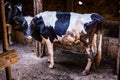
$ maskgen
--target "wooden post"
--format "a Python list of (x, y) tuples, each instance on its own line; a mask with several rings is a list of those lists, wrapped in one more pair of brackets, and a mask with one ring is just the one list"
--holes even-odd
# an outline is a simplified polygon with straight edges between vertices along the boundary
[(118, 52), (117, 65), (117, 80), (120, 80), (120, 23), (119, 25), (119, 36), (118, 43), (119, 49), (118, 47)]
[(34, 2), (33, 6), (34, 4), (34, 15), (38, 14), (38, 13), (42, 12), (42, 8), (43, 10), (42, 5), (42, 0), (34, 0), (33, 4)]
[[(34, 44), (35, 48), (36, 56), (39, 57), (45, 56), (45, 49), (46, 51), (45, 47), (46, 48), (45, 45), (46, 44), (43, 44), (35, 40), (34, 39)], [(34, 0), (33, 4), (34, 2), (34, 15), (35, 15), (43, 11), (42, 2), (43, 4), (42, 0)]]
[[(7, 42), (8, 38), (7, 40), (6, 26), (5, 13), (4, 4), (4, 0), (0, 0), (0, 8), (1, 12), (0, 10), (1, 14), (1, 21), (2, 25), (1, 23), (2, 27), (1, 26), (2, 30), (1, 28), (2, 32), (2, 37), (3, 41), (2, 39), (3, 43), (3, 52), (4, 52), (8, 51), (8, 40)], [(5, 68), (6, 74), (6, 79), (8, 80), (12, 80), (11, 71), (11, 67), (10, 66)]]

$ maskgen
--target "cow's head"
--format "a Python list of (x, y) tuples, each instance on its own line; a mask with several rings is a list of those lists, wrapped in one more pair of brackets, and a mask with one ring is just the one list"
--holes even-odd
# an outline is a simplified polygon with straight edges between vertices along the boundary
[(23, 31), (25, 26), (26, 26), (26, 22), (27, 23), (24, 17), (17, 16), (16, 15), (12, 21), (11, 19), (12, 25), (13, 23), (12, 27), (14, 30), (19, 31)]
[(37, 40), (40, 41), (42, 40), (40, 35), (41, 35), (45, 27), (44, 22), (42, 18), (42, 17), (37, 18), (39, 17), (34, 17), (30, 22), (29, 26), (26, 26), (25, 30), (24, 28), (25, 32), (25, 38), (27, 42), (28, 42), (32, 41), (32, 37)]
[(22, 4), (19, 3), (13, 6), (12, 14), (10, 20), (10, 24), (11, 24), (13, 29), (16, 30), (21, 31), (23, 26), (23, 24), (25, 21), (23, 14), (22, 8)]
[(23, 4), (19, 3), (15, 5), (14, 4), (13, 11), (12, 17), (13, 15), (13, 17), (18, 16), (23, 16), (22, 5)]
[[(29, 36), (29, 38), (31, 37), (29, 35), (30, 35), (30, 31), (32, 31), (30, 30), (30, 23), (33, 18), (33, 17), (30, 16), (24, 16), (24, 17), (16, 17), (14, 19), (16, 22), (14, 22), (16, 24), (16, 26), (12, 28), (14, 28), (14, 30), (20, 31), (23, 32), (25, 36), (25, 39), (26, 39), (26, 37), (28, 37)], [(31, 41), (27, 41), (27, 42), (31, 42)], [(32, 37), (31, 38), (32, 38)]]

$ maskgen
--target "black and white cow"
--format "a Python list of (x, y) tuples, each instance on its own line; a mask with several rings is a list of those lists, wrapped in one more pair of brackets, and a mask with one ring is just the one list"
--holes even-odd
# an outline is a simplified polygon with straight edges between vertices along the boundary
[[(88, 61), (84, 71), (81, 73), (84, 75), (86, 75), (89, 71), (94, 60), (99, 63), (101, 58), (101, 51), (102, 39), (102, 35), (101, 31), (102, 27), (101, 25), (103, 20), (103, 17), (98, 14), (94, 13), (90, 14), (80, 14), (72, 12), (66, 12), (46, 11), (36, 15), (33, 19), (31, 17), (31, 23), (29, 23), (29, 26), (25, 26), (24, 28), (25, 32), (25, 37), (27, 41), (29, 41), (33, 38), (38, 41), (43, 42), (45, 42), (47, 46), (49, 55), (48, 58), (48, 59), (50, 62), (49, 68), (53, 68), (54, 64), (54, 60), (53, 43), (57, 41), (58, 41), (62, 43), (67, 43), (71, 45), (75, 43), (79, 40), (84, 43), (85, 48), (88, 55)], [(98, 41), (98, 36), (99, 36), (99, 40)], [(99, 32), (99, 35), (98, 34)]]
[(19, 19), (19, 21), (21, 21), (20, 19), (23, 19), (22, 4), (19, 3), (14, 5), (9, 2), (7, 2), (4, 4), (5, 10), (6, 24), (7, 28), (8, 38), (8, 43), (11, 44), (12, 44), (11, 35), (12, 29), (16, 29), (17, 30), (21, 27), (21, 23), (19, 22), (20, 23), (17, 22), (18, 20), (15, 19)]
[(5, 10), (6, 23), (11, 24), (15, 25), (14, 24), (14, 23), (17, 24), (14, 22), (11, 21), (15, 21), (16, 16), (17, 17), (21, 18), (19, 17), (23, 17), (22, 4), (20, 3), (14, 5), (10, 2), (7, 2), (4, 4)]

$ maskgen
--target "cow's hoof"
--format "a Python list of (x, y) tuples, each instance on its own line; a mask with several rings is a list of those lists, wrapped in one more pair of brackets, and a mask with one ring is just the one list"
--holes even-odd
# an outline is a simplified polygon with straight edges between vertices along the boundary
[(53, 69), (53, 65), (49, 65), (49, 69)]
[(84, 70), (81, 74), (83, 76), (85, 76), (89, 74), (89, 71), (88, 70)]
[(9, 45), (13, 45), (13, 42), (9, 42)]
[(49, 62), (50, 62), (50, 59), (46, 60)]

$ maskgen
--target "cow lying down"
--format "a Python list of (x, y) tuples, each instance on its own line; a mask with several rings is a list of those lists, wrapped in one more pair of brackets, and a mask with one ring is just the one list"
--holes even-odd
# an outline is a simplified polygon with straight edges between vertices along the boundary
[[(49, 57), (48, 55), (48, 59), (50, 62), (49, 68), (53, 68), (54, 64), (54, 60), (53, 43), (56, 42), (67, 43), (71, 45), (75, 43), (77, 42), (75, 41), (79, 41), (83, 42), (85, 48), (88, 55), (88, 61), (86, 66), (83, 72), (81, 73), (84, 75), (88, 74), (88, 73), (90, 69), (92, 64), (96, 63), (99, 64), (101, 59), (101, 54), (102, 36), (102, 32), (101, 34), (102, 29), (102, 25), (103, 17), (98, 14), (94, 13), (90, 14), (80, 14), (72, 12), (62, 12), (50, 11), (46, 11), (38, 14), (33, 18), (31, 16), (31, 23), (30, 21), (28, 25), (26, 25), (27, 23), (28, 22), (24, 22), (26, 26), (25, 27), (24, 25), (25, 37), (27, 41), (29, 41), (33, 38), (38, 41), (43, 42), (45, 42), (47, 46)], [(27, 17), (26, 20), (27, 21)]]

